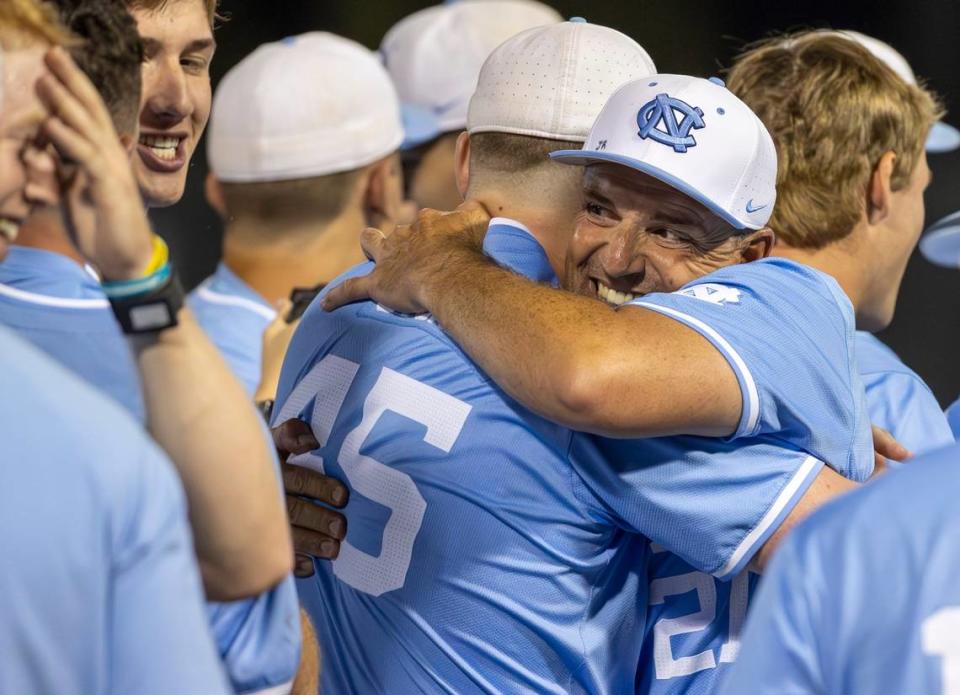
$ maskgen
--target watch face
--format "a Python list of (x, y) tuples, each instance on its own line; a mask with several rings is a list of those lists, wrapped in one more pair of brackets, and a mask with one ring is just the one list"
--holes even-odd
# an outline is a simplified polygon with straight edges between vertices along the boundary
[(152, 303), (145, 304), (131, 308), (129, 315), (131, 327), (136, 332), (154, 331), (169, 327), (175, 323), (169, 307), (165, 301), (159, 300)]

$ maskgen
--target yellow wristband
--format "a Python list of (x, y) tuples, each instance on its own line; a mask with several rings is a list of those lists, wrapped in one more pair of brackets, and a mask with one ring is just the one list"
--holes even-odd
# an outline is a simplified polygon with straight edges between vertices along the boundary
[(153, 249), (150, 261), (143, 273), (142, 277), (147, 277), (154, 274), (168, 263), (169, 259), (169, 250), (167, 245), (163, 239), (158, 235), (154, 234), (152, 239)]

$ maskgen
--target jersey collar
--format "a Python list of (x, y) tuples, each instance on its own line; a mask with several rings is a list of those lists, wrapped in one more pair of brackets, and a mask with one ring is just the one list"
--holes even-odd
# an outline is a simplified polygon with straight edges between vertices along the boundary
[(490, 220), (483, 245), (484, 253), (499, 264), (534, 281), (557, 285), (558, 281), (543, 247), (526, 226), (515, 220), (503, 217), (495, 217)]

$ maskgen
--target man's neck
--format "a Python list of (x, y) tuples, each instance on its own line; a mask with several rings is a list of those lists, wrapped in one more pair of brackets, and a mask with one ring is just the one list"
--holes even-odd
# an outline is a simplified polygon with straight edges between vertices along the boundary
[(242, 220), (232, 221), (225, 232), (223, 260), (227, 267), (271, 304), (288, 297), (295, 287), (309, 287), (329, 282), (346, 270), (365, 260), (358, 240), (366, 222), (361, 212), (343, 213), (335, 220), (322, 226), (306, 226), (278, 231), (272, 237), (270, 228), (254, 227)]
[(60, 254), (74, 261), (81, 266), (85, 265), (85, 260), (73, 244), (65, 227), (59, 210), (51, 209), (37, 210), (21, 225), (15, 245), (40, 249)]
[(862, 254), (858, 253), (860, 235), (856, 231), (848, 237), (819, 249), (808, 249), (791, 247), (779, 240), (774, 247), (772, 255), (786, 258), (814, 268), (834, 278), (846, 295), (853, 306), (856, 315), (860, 312), (866, 288), (867, 279), (866, 274), (869, 270)]

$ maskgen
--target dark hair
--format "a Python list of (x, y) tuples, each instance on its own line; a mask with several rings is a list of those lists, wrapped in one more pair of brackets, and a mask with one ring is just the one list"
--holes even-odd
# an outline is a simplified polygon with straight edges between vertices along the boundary
[(141, 90), (141, 65), (143, 61), (143, 49), (135, 21), (128, 11), (123, 0), (54, 0), (53, 4), (59, 11), (64, 24), (82, 41), (71, 49), (71, 55), (97, 89), (106, 104), (118, 133), (127, 134), (134, 132), (138, 118)]
[[(170, 0), (124, 0), (130, 10), (141, 9), (147, 12), (154, 12), (159, 11), (165, 8)], [(217, 21), (222, 21), (228, 18), (217, 12), (219, 3), (219, 0), (202, 0), (212, 28)]]

